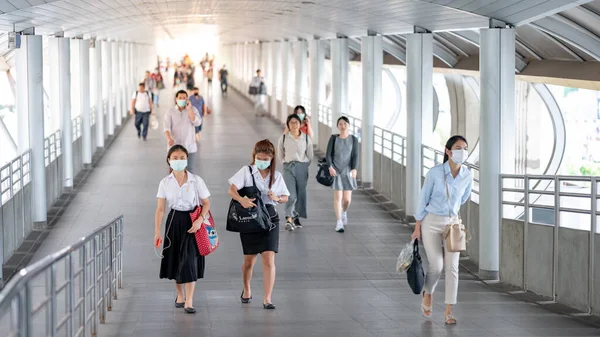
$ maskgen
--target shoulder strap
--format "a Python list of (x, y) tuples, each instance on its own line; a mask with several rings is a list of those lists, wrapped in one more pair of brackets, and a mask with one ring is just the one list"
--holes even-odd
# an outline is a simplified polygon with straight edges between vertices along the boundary
[(335, 151), (335, 144), (337, 136), (338, 135), (332, 135), (333, 139), (332, 154), (332, 160), (333, 162)]
[(255, 179), (253, 174), (251, 165), (249, 165), (248, 168), (249, 169), (253, 184), (253, 187), (256, 187), (256, 184)]

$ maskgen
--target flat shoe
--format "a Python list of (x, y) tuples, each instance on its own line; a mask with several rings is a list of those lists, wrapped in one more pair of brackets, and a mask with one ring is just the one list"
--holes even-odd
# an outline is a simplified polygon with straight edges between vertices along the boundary
[(185, 302), (177, 302), (177, 300), (176, 302), (177, 298), (176, 296), (175, 302), (175, 308), (184, 308), (184, 306)]
[(273, 310), (277, 307), (271, 303), (268, 303), (264, 304), (263, 302), (263, 308), (266, 310)]
[(241, 303), (246, 304), (251, 302), (252, 296), (248, 298), (244, 298), (243, 295), (244, 291), (242, 289), (242, 294), (240, 295)]
[(196, 313), (196, 309), (192, 307), (188, 307), (190, 308), (184, 308), (185, 312), (189, 314), (194, 314)]

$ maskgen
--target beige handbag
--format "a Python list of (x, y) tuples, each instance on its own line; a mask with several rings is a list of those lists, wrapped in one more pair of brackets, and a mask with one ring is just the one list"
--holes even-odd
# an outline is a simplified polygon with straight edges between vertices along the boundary
[[(466, 251), (466, 243), (471, 240), (471, 235), (466, 229), (464, 225), (460, 216), (460, 208), (457, 216), (458, 220), (445, 226), (444, 232), (445, 248), (447, 252), (461, 252)], [(448, 184), (446, 180), (446, 176), (444, 171), (444, 176), (446, 188), (446, 191), (449, 209), (449, 216), (452, 220), (450, 197)]]

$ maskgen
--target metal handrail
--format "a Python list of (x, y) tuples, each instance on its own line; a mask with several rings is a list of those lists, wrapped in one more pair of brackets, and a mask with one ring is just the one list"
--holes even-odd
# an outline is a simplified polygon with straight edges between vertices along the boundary
[[(106, 311), (112, 311), (112, 299), (117, 299), (118, 289), (123, 287), (123, 233), (124, 223), (123, 216), (119, 216), (71, 245), (64, 248), (19, 271), (0, 293), (0, 320), (10, 313), (10, 326), (6, 336), (27, 337), (40, 336), (33, 331), (33, 321), (37, 314), (45, 311), (45, 336), (54, 336), (63, 328), (66, 336), (86, 336), (86, 328), (89, 327), (89, 335), (97, 336), (98, 322), (105, 323)], [(45, 275), (45, 297), (33, 296), (33, 284), (41, 274)], [(57, 297), (62, 291), (66, 294), (66, 312), (62, 318), (57, 317)], [(65, 280), (62, 284), (58, 284), (57, 269), (61, 262), (65, 262)], [(41, 303), (33, 304), (34, 299)]]
[[(595, 263), (595, 250), (596, 236), (598, 232), (598, 219), (600, 212), (597, 206), (600, 199), (598, 188), (600, 177), (586, 176), (559, 176), (503, 174), (500, 178), (500, 189), (502, 206), (523, 207), (523, 226), (523, 275), (527, 275), (528, 265), (527, 261), (529, 228), (531, 223), (536, 224), (530, 217), (531, 209), (545, 209), (554, 211), (553, 238), (552, 293), (554, 302), (557, 300), (557, 285), (559, 243), (559, 231), (561, 227), (561, 212), (590, 215), (590, 221), (588, 249), (588, 313), (592, 313), (595, 277), (594, 273)], [(581, 198), (590, 200), (590, 206), (588, 210), (561, 206), (561, 197)], [(562, 182), (573, 182), (590, 183), (590, 193), (577, 193), (561, 191)], [(530, 188), (531, 181), (543, 181), (554, 181), (554, 191), (539, 190)], [(537, 195), (553, 195), (553, 205), (536, 204), (539, 198), (531, 202), (530, 194)], [(522, 193), (524, 197), (517, 201), (507, 201), (504, 197), (504, 192), (515, 193)], [(523, 180), (523, 188), (505, 187), (506, 179), (515, 180)], [(522, 286), (524, 290), (528, 290), (527, 277), (523, 277)], [(504, 217), (504, 207), (500, 207), (500, 222)]]
[[(26, 151), (0, 168), (0, 206), (5, 204), (21, 189), (29, 183), (31, 179), (30, 173), (31, 167), (30, 168), (31, 150)], [(2, 237), (1, 232), (0, 237)]]
[(72, 138), (73, 142), (79, 138), (81, 137), (82, 125), (82, 117), (80, 116), (76, 116), (78, 117), (73, 118), (72, 123)]
[(48, 166), (61, 155), (61, 131), (59, 130), (52, 134), (44, 140), (44, 146), (45, 166)]

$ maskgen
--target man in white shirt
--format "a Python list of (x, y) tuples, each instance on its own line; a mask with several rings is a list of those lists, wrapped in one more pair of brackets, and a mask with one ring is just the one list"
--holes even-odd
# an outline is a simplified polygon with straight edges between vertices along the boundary
[(131, 103), (130, 112), (131, 115), (135, 115), (135, 126), (137, 130), (138, 134), (138, 138), (143, 137), (144, 141), (146, 140), (148, 131), (149, 117), (151, 113), (153, 107), (151, 94), (145, 90), (145, 85), (143, 82), (139, 84), (138, 89), (133, 95)]
[(257, 76), (253, 77), (252, 81), (250, 86), (255, 88), (256, 92), (253, 96), (254, 105), (254, 109), (256, 116), (261, 117), (265, 116), (265, 110), (264, 105), (265, 95), (267, 94), (266, 89), (264, 82), (264, 79), (261, 74), (261, 70), (259, 68), (256, 72)]
[(195, 134), (195, 127), (202, 125), (202, 119), (198, 110), (192, 106), (188, 98), (186, 90), (179, 90), (175, 97), (176, 105), (168, 110), (165, 114), (164, 119), (164, 131), (169, 148), (176, 144), (183, 145), (188, 151), (188, 171), (193, 173), (193, 167), (195, 156), (197, 149)]

